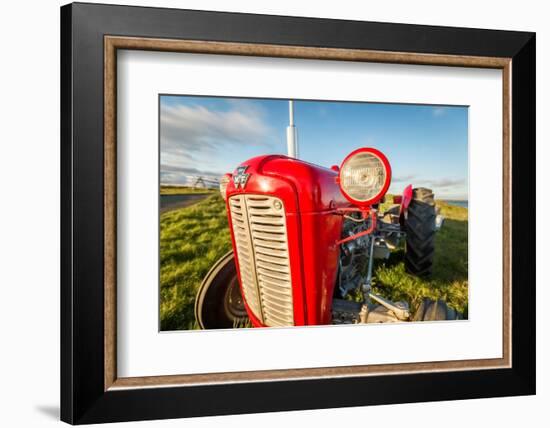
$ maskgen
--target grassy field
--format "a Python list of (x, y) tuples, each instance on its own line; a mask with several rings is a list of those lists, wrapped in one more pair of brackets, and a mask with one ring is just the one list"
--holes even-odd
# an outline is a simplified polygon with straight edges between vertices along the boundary
[(440, 201), (435, 201), (445, 219), (443, 226), (436, 234), (436, 248), (434, 260), (433, 275), (428, 278), (421, 279), (406, 273), (404, 267), (403, 258), (404, 247), (392, 253), (389, 259), (385, 261), (376, 261), (374, 269), (373, 290), (395, 301), (404, 300), (410, 303), (413, 313), (424, 297), (445, 300), (448, 305), (461, 312), (467, 317), (468, 309), (468, 209), (451, 205)]
[[(161, 266), (160, 283), (161, 306), (160, 310), (161, 330), (177, 330), (197, 328), (194, 316), (194, 298), (203, 278), (215, 261), (231, 249), (230, 239), (224, 203), (217, 191), (204, 200), (192, 206), (171, 211), (161, 215), (161, 229), (160, 250)], [(420, 279), (407, 274), (404, 269), (403, 258), (403, 248), (393, 252), (388, 261), (376, 261), (374, 271), (374, 290), (393, 300), (404, 300), (409, 302), (413, 312), (423, 297), (442, 298), (452, 307), (467, 314), (468, 302), (468, 209), (452, 206), (442, 202), (437, 203), (446, 219), (436, 238), (436, 249), (433, 275), (429, 278)]]
[(160, 308), (161, 330), (176, 330), (197, 328), (194, 316), (194, 302), (196, 293), (203, 278), (211, 267), (220, 257), (231, 249), (230, 236), (227, 221), (224, 201), (217, 191), (204, 200), (191, 206), (167, 212), (161, 215), (160, 236), (160, 293), (161, 303)]
[(217, 193), (219, 189), (199, 188), (188, 187), (178, 186), (161, 186), (160, 191), (160, 195), (169, 195), (192, 194), (210, 194)]

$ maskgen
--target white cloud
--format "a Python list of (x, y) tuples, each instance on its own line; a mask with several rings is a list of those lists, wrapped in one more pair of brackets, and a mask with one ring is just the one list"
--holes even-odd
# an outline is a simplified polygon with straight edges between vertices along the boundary
[(432, 112), (433, 116), (438, 117), (439, 117), (443, 116), (446, 112), (447, 108), (445, 107), (434, 107), (432, 110)]
[(197, 169), (197, 165), (209, 169), (209, 155), (225, 150), (231, 150), (237, 146), (266, 144), (270, 130), (264, 119), (262, 111), (254, 105), (245, 102), (233, 103), (229, 101), (227, 110), (214, 110), (201, 106), (176, 105), (172, 106), (162, 105), (160, 113), (161, 181), (167, 183), (184, 183), (189, 181), (189, 176), (195, 175), (213, 177), (219, 177), (224, 172), (220, 171), (205, 171)]
[(402, 192), (405, 185), (411, 184), (415, 187), (426, 187), (432, 189), (437, 199), (467, 199), (468, 197), (467, 180), (463, 178), (441, 178), (433, 179), (421, 178), (415, 175), (406, 175), (408, 176), (394, 177), (392, 179), (392, 184), (389, 191), (394, 194), (399, 194)]
[(417, 176), (413, 174), (408, 174), (410, 175), (397, 176), (393, 176), (392, 178), (392, 182), (399, 183), (406, 182), (410, 182), (414, 180)]
[(215, 144), (245, 144), (264, 138), (268, 131), (268, 127), (264, 122), (259, 111), (249, 108), (241, 111), (234, 109), (226, 111), (214, 111), (201, 106), (193, 106), (180, 105), (176, 106), (161, 106), (161, 140), (163, 144), (162, 150), (172, 150), (184, 152), (190, 148), (194, 151), (209, 148), (220, 148)]
[(454, 187), (465, 186), (467, 180), (463, 179), (442, 178), (440, 179), (428, 180), (428, 182), (431, 186), (439, 188), (450, 188)]

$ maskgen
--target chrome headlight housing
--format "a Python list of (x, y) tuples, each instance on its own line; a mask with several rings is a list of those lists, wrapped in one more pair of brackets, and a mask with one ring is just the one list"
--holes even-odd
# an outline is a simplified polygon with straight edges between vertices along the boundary
[(388, 189), (391, 179), (391, 169), (388, 161), (384, 154), (377, 150), (372, 148), (361, 148), (351, 153), (346, 157), (341, 166), (339, 172), (339, 180), (340, 188), (344, 196), (353, 203), (359, 206), (369, 206), (375, 204), (384, 196)]
[(221, 195), (224, 200), (226, 200), (226, 196), (227, 186), (228, 184), (231, 180), (231, 174), (226, 174), (221, 177), (219, 184), (219, 187)]

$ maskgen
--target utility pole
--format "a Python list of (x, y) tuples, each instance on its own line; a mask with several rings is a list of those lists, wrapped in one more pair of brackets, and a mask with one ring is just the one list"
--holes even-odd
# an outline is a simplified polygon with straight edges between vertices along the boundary
[(289, 125), (287, 128), (287, 152), (289, 157), (297, 158), (299, 157), (298, 148), (298, 141), (297, 130), (294, 124), (294, 107), (293, 100), (289, 100)]

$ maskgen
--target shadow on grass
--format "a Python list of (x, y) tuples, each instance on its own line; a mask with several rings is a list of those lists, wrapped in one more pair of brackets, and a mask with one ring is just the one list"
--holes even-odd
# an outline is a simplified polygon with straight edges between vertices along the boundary
[(468, 224), (467, 220), (446, 219), (443, 226), (436, 234), (433, 272), (431, 276), (423, 277), (417, 277), (406, 272), (404, 264), (405, 249), (403, 248), (392, 252), (388, 260), (379, 261), (375, 264), (374, 279), (374, 289), (385, 297), (395, 301), (405, 301), (409, 303), (413, 313), (424, 298), (441, 299), (458, 311), (467, 314), (468, 300)]
[[(426, 278), (427, 280), (446, 281), (464, 281), (468, 279), (468, 222), (459, 220), (445, 220), (443, 228), (436, 233), (435, 244), (435, 250), (433, 272), (431, 276)], [(391, 252), (389, 258), (383, 261), (378, 261), (376, 265), (388, 268), (393, 268), (404, 262), (405, 254), (405, 250), (404, 246)]]
[(443, 281), (468, 281), (468, 221), (446, 219), (442, 228), (437, 232), (435, 245), (436, 249), (434, 260), (433, 279)]

